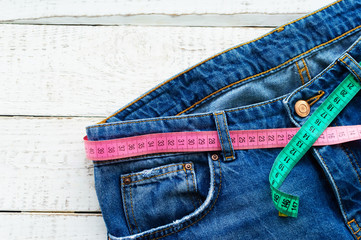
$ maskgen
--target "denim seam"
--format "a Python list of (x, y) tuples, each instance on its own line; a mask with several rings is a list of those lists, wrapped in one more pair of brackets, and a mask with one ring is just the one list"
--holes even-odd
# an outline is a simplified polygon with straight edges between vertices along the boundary
[[(221, 166), (219, 158), (217, 161), (219, 164), (219, 177), (220, 181), (219, 183), (218, 192), (216, 198), (213, 203), (210, 207), (207, 212), (203, 214), (200, 218), (193, 222), (187, 225), (181, 229), (175, 231), (167, 234), (166, 235), (151, 239), (154, 240), (155, 240), (168, 236), (177, 232), (179, 232), (189, 227), (198, 222), (206, 216), (213, 208), (218, 199), (220, 193), (222, 180)], [(163, 232), (169, 229), (174, 228), (174, 226), (170, 226), (170, 227), (163, 229), (158, 230), (154, 232), (149, 233), (139, 237), (136, 239), (141, 239), (150, 235), (155, 234), (159, 232)], [(214, 193), (216, 184), (215, 179), (215, 170), (213, 162), (211, 162), (213, 170), (213, 175), (214, 181), (213, 186), (214, 186), (212, 195)]]
[(306, 71), (308, 79), (311, 80), (311, 78), (309, 70), (307, 65), (303, 57), (302, 59), (301, 59), (304, 65), (304, 67)]
[(347, 54), (345, 56), (353, 62), (355, 63), (358, 68), (360, 68), (361, 71), (361, 67), (359, 63), (358, 63), (351, 57)]
[[(321, 97), (326, 93), (322, 90), (319, 90), (318, 93), (318, 95), (308, 98), (310, 99), (305, 100), (308, 104), (309, 102), (309, 106), (311, 106), (315, 103), (321, 99)], [(309, 101), (310, 101), (313, 100), (310, 104)]]
[(255, 42), (268, 36), (276, 32), (280, 32), (280, 29), (284, 30), (284, 27), (306, 18), (324, 10), (344, 0), (338, 0), (318, 10), (304, 16), (298, 19), (296, 19), (290, 22), (280, 26), (279, 28), (276, 28), (269, 32), (255, 39), (235, 46), (225, 50), (213, 56), (208, 58), (193, 66), (179, 73), (173, 77), (158, 86), (142, 96), (136, 99), (110, 116), (100, 122), (100, 123), (104, 123), (109, 119), (124, 110), (128, 107), (137, 102), (157, 89), (169, 82), (175, 79), (183, 74), (188, 72), (204, 63), (221, 55), (222, 54), (248, 44)]
[(176, 156), (180, 156), (188, 154), (194, 153), (196, 152), (166, 152), (168, 153), (150, 154), (146, 154), (138, 156), (131, 157), (120, 159), (109, 160), (103, 161), (98, 161), (94, 160), (93, 163), (94, 163), (94, 167), (99, 167), (104, 166), (121, 163), (137, 160), (148, 160), (149, 158), (160, 157)]
[[(361, 67), (360, 64), (355, 61), (351, 56), (348, 55), (350, 54), (345, 54), (346, 57), (356, 64), (356, 65), (361, 71)], [(360, 80), (360, 76), (356, 74), (359, 78)]]
[(341, 144), (340, 145), (341, 147), (343, 152), (346, 154), (349, 160), (349, 161), (351, 164), (353, 168), (354, 169), (357, 176), (359, 182), (361, 183), (360, 177), (353, 163), (352, 164), (352, 160), (349, 155), (346, 151), (345, 147)]
[(226, 156), (226, 159), (230, 159), (228, 158), (234, 159), (234, 154), (233, 156), (234, 151), (232, 143), (230, 139), (228, 126), (227, 125), (225, 116), (224, 112), (222, 112), (224, 124), (225, 129), (228, 140), (229, 147), (231, 152), (231, 156)]
[[(189, 186), (188, 178), (188, 174), (186, 170), (184, 170), (186, 174), (187, 189), (188, 193), (191, 194)], [(194, 208), (195, 210), (196, 208), (196, 206), (194, 202), (194, 200), (192, 197), (192, 204)]]
[(212, 115), (210, 112), (209, 114), (205, 114), (194, 116), (186, 116), (178, 117), (172, 116), (174, 117), (168, 117), (152, 119), (136, 121), (128, 122), (119, 122), (110, 124), (98, 125), (91, 126), (87, 127), (87, 129), (101, 127), (115, 126), (116, 125), (132, 124), (145, 122), (149, 122), (165, 120), (170, 120), (192, 118), (202, 117), (206, 116), (210, 116)]
[[(194, 171), (191, 171), (192, 180), (193, 184), (193, 187), (196, 194), (198, 192), (196, 186), (195, 182), (194, 178), (195, 180)], [(195, 202), (197, 202), (197, 199), (200, 204), (201, 206), (201, 202), (199, 198), (195, 196), (194, 197), (195, 200), (196, 198)]]
[(126, 213), (126, 217), (129, 227), (129, 228), (131, 235), (135, 234), (133, 233), (133, 229), (132, 229), (129, 216), (128, 209), (126, 202), (125, 193), (125, 186), (122, 182), (123, 188), (123, 196), (124, 206)]
[(132, 190), (132, 185), (130, 185), (129, 192), (130, 193), (131, 207), (132, 212), (134, 221), (137, 229), (138, 229), (138, 232), (140, 232), (140, 230), (136, 220), (135, 217), (133, 205)]
[(330, 69), (337, 64), (337, 61), (335, 61), (332, 65), (328, 66), (324, 71), (312, 80), (310, 81), (306, 84), (302, 86), (293, 93), (292, 94), (288, 96), (288, 100), (289, 99), (300, 91), (304, 89), (306, 87), (312, 84), (316, 80), (325, 74)]
[[(344, 33), (335, 38), (328, 41), (308, 50), (301, 54), (295, 57), (290, 59), (283, 63), (275, 67), (263, 72), (250, 76), (246, 78), (230, 84), (212, 93), (181, 112), (174, 116), (178, 116), (183, 113), (193, 108), (197, 105), (213, 95), (241, 82), (245, 81), (249, 79), (259, 77), (257, 76), (262, 76), (285, 65), (302, 56), (309, 53), (318, 48), (326, 46), (334, 41), (339, 39), (360, 28), (361, 28), (361, 24), (359, 26)], [(202, 114), (204, 115), (192, 116), (187, 116), (175, 118), (160, 118), (148, 120), (144, 120), (131, 122), (120, 122), (109, 124), (106, 123), (94, 125), (86, 127), (87, 130), (92, 128), (112, 126), (117, 125), (130, 124), (155, 121), (166, 120), (180, 119), (187, 118), (193, 118), (213, 115), (211, 114)], [(304, 85), (294, 93), (290, 97), (297, 93), (299, 91), (306, 87), (310, 84), (315, 80), (323, 75), (326, 71)], [(334, 66), (338, 62), (335, 62), (325, 70)], [(242, 109), (237, 109), (228, 111), (227, 112), (233, 111), (244, 110)], [(348, 50), (350, 51), (354, 46)], [(356, 43), (360, 41), (359, 39)], [(273, 101), (278, 101), (278, 99)], [(109, 118), (114, 116), (110, 116)], [(265, 104), (260, 104), (263, 105)], [(251, 106), (254, 107), (256, 106)], [(248, 108), (243, 108), (246, 109)]]
[[(175, 166), (183, 165), (183, 163), (179, 163), (181, 164), (173, 164), (159, 168), (154, 168), (154, 170), (159, 170), (169, 168)], [(122, 176), (122, 178), (124, 178), (136, 176), (144, 174), (145, 173), (135, 173), (137, 174), (129, 175)]]
[(304, 80), (302, 72), (303, 72), (304, 68), (302, 68), (302, 71), (300, 68), (298, 62), (295, 62), (298, 72), (300, 76), (302, 85), (305, 83)]
[[(361, 236), (357, 236), (357, 234), (360, 230), (360, 228), (358, 224), (355, 219), (355, 218), (350, 221), (348, 222), (347, 223), (352, 231), (352, 232), (358, 240), (359, 238), (360, 240)], [(355, 223), (358, 229), (357, 231), (354, 231), (353, 226), (352, 228), (351, 223)]]
[(348, 56), (348, 54), (346, 54), (346, 57), (356, 64), (356, 65), (361, 71), (361, 67), (360, 64), (355, 61), (352, 57)]
[(171, 173), (180, 172), (178, 171), (183, 171), (183, 169), (180, 169), (172, 171), (157, 175), (147, 178), (141, 179), (136, 181), (132, 181), (132, 183), (136, 183), (147, 180), (157, 177), (166, 175)]
[(352, 68), (342, 59), (339, 60), (344, 63), (348, 68), (350, 70), (355, 74), (360, 81), (361, 81), (361, 79), (359, 75), (352, 69), (354, 68)]
[[(327, 170), (330, 174), (330, 178), (331, 177), (333, 182), (334, 182), (338, 195), (340, 196), (340, 191), (338, 187), (336, 182), (333, 177), (324, 159), (320, 153), (316, 148), (313, 149), (317, 152), (321, 159), (327, 169)], [(342, 202), (342, 201), (340, 197), (340, 203), (342, 212), (343, 212), (346, 219), (347, 222), (348, 220), (348, 218), (343, 205)]]
[(351, 149), (345, 145), (344, 147), (350, 152), (353, 157), (358, 168), (361, 170), (360, 165), (358, 163), (357, 159), (355, 155)]
[(316, 49), (321, 50), (319, 49), (323, 49), (320, 47), (325, 47), (330, 44), (337, 40), (338, 40), (346, 36), (356, 30), (360, 28), (361, 28), (361, 24), (353, 29), (350, 30), (342, 34), (335, 38), (323, 43), (308, 50), (288, 60), (277, 66), (260, 73), (250, 76), (232, 83), (219, 89), (200, 100), (195, 103), (189, 107), (175, 115), (179, 115), (190, 110), (191, 109), (195, 107), (213, 95), (218, 93), (232, 86), (247, 80), (250, 79), (265, 75), (270, 72), (280, 68), (281, 67), (286, 66), (290, 63), (296, 59), (313, 52)]
[(224, 111), (229, 113), (230, 112), (240, 111), (252, 108), (261, 106), (269, 104), (282, 100), (286, 98), (286, 96), (284, 97), (282, 97), (278, 99), (273, 99), (275, 100), (265, 102), (258, 104), (246, 107), (237, 108), (237, 109), (226, 110)]
[(223, 153), (225, 150), (223, 142), (222, 134), (219, 124), (218, 119), (218, 115), (219, 115), (223, 113), (216, 113), (213, 115), (215, 115), (217, 127), (217, 131), (219, 131), (219, 135), (221, 140), (222, 149)]
[[(346, 145), (340, 144), (340, 145), (342, 149), (345, 153), (349, 159), (350, 162), (356, 173), (358, 179), (361, 184), (361, 182), (360, 177), (358, 173), (356, 168), (355, 167), (352, 162), (352, 160), (349, 155), (346, 151), (346, 147), (347, 149), (352, 155), (356, 163), (356, 164), (360, 170), (361, 170), (361, 169), (354, 154)], [(335, 121), (334, 125), (337, 126), (337, 124)]]

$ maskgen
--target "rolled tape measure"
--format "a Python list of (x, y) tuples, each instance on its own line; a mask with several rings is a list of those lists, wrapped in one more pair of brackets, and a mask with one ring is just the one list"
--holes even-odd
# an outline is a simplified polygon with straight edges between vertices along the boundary
[(285, 179), (292, 169), (302, 157), (319, 138), (328, 126), (357, 93), (361, 89), (361, 85), (350, 73), (325, 100), (315, 111), (304, 124), (283, 149), (277, 157), (272, 167), (269, 178), (271, 188), (272, 198), (274, 204), (281, 214), (293, 217), (297, 217), (299, 205), (299, 197), (288, 194), (281, 191), (279, 189)]

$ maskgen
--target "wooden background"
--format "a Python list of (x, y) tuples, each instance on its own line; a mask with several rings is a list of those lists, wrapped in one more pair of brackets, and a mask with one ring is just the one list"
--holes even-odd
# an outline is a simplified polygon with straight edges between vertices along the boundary
[(82, 140), (87, 125), (94, 124), (154, 86), (196, 63), (223, 50), (255, 38), (278, 26), (332, 2), (328, 0), (301, 0), (297, 1), (281, 0), (245, 0), (201, 1), (187, 0), (179, 1), (167, 0), (147, 1), (143, 0), (135, 1), (130, 0), (116, 1), (92, 0), (74, 1), (36, 0), (28, 1), (12, 0), (0, 1), (0, 217), (0, 239), (106, 239), (106, 230), (95, 194), (92, 163), (85, 158)]

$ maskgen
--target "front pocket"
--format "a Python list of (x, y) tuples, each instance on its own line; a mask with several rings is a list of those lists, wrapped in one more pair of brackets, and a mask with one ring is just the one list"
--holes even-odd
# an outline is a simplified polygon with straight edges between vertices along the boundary
[(166, 165), (159, 167), (144, 170), (140, 172), (122, 175), (120, 179), (124, 213), (126, 217), (129, 230), (131, 234), (139, 233), (149, 229), (164, 225), (172, 222), (192, 212), (201, 205), (200, 197), (197, 192), (197, 185), (193, 162), (186, 162), (184, 163), (179, 163)]

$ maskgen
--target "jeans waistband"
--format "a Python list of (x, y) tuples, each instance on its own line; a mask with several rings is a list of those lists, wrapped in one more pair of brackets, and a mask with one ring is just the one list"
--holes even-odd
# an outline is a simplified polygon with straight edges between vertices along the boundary
[[(217, 54), (189, 68), (165, 81), (122, 108), (98, 124), (87, 127), (88, 140), (104, 140), (160, 132), (191, 131), (201, 131), (216, 130), (213, 111), (224, 110), (228, 121), (229, 130), (251, 129), (255, 124), (248, 124), (259, 121), (264, 128), (275, 128), (287, 125), (281, 120), (280, 116), (294, 115), (295, 123), (302, 124), (308, 118), (298, 118), (294, 113), (293, 105), (299, 98), (306, 99), (312, 97), (321, 89), (328, 94), (342, 81), (349, 71), (337, 61), (346, 51), (357, 61), (361, 60), (360, 44), (357, 39), (361, 28), (361, 3), (357, 1), (345, 0), (336, 2), (304, 17), (281, 26), (254, 40), (235, 46)], [(233, 104), (231, 100), (227, 106), (218, 106), (216, 99), (221, 97), (223, 102), (227, 102), (228, 93), (243, 100), (241, 105)], [(307, 58), (317, 58), (321, 64), (316, 66), (306, 66)], [(299, 74), (301, 78), (298, 85), (292, 76)], [(243, 88), (239, 93), (233, 92), (237, 88)], [(310, 72), (316, 73), (311, 79)], [(273, 76), (272, 80), (267, 80), (268, 76)], [(315, 106), (320, 105), (316, 102)]]

